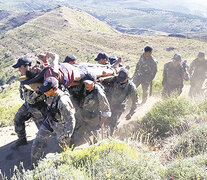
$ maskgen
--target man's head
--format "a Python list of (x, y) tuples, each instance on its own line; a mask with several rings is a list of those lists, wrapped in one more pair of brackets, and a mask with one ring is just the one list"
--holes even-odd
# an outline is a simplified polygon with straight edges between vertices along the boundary
[(85, 89), (88, 91), (92, 91), (94, 89), (96, 82), (96, 75), (92, 73), (89, 73), (83, 78), (83, 82), (85, 86)]
[(59, 84), (57, 79), (53, 77), (47, 77), (42, 86), (39, 87), (39, 91), (43, 93), (47, 96), (55, 96), (56, 93), (58, 89)]
[(182, 60), (182, 58), (180, 54), (175, 54), (172, 59), (173, 61), (173, 65), (176, 67), (178, 67), (180, 64)]
[(99, 64), (103, 64), (103, 65), (107, 64), (109, 58), (107, 54), (108, 53), (102, 52), (101, 53), (100, 52), (96, 58), (95, 57), (95, 62), (96, 60)]
[(123, 84), (127, 82), (129, 78), (129, 73), (127, 69), (121, 69), (118, 76), (117, 77), (117, 82), (121, 84)]
[(205, 52), (199, 52), (197, 57), (198, 57), (199, 60), (205, 60)]
[(31, 66), (32, 62), (32, 60), (27, 57), (23, 57), (19, 58), (16, 64), (12, 66), (13, 68), (17, 69), (18, 67), (18, 69), (21, 74), (22, 75), (26, 75), (26, 71), (27, 71), (29, 66)]
[(77, 60), (76, 56), (72, 55), (68, 55), (68, 57), (67, 55), (64, 61), (64, 63), (75, 64), (76, 64)]
[(144, 49), (144, 53), (146, 58), (149, 59), (152, 55), (153, 48), (149, 46), (146, 46)]

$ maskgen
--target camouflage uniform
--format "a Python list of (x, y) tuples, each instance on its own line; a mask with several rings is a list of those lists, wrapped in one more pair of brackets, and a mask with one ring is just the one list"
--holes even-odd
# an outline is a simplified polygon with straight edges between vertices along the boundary
[(169, 96), (173, 93), (177, 93), (175, 94), (180, 95), (182, 92), (183, 84), (183, 80), (189, 80), (189, 74), (186, 72), (181, 64), (178, 66), (177, 67), (173, 66), (173, 62), (171, 61), (164, 65), (163, 77), (162, 86), (163, 84), (163, 89), (162, 94), (164, 97)]
[(21, 139), (26, 138), (25, 125), (25, 121), (29, 120), (32, 117), (38, 129), (40, 126), (42, 121), (45, 117), (43, 112), (44, 112), (46, 108), (46, 104), (44, 103), (45, 97), (45, 95), (43, 94), (39, 94), (34, 91), (27, 90), (24, 86), (20, 85), (20, 98), (26, 102), (20, 107), (15, 116), (14, 119), (15, 132), (16, 132), (20, 140)]
[(75, 110), (70, 99), (70, 98), (69, 94), (65, 93), (59, 89), (54, 97), (48, 97), (46, 102), (48, 106), (48, 113), (47, 117), (43, 122), (42, 126), (40, 128), (34, 141), (33, 141), (31, 153), (31, 157), (32, 163), (36, 164), (39, 159), (43, 156), (44, 150), (47, 140), (50, 135), (52, 135), (52, 132), (55, 132), (57, 137), (57, 141), (60, 143), (69, 145), (71, 136), (72, 136), (74, 130), (75, 124), (75, 120), (74, 113), (75, 115)]
[(189, 95), (191, 96), (201, 93), (201, 91), (200, 93), (203, 84), (206, 78), (207, 68), (207, 60), (201, 60), (203, 61), (196, 59), (195, 60), (194, 59), (190, 65), (189, 72), (191, 76), (190, 81), (191, 86), (190, 88)]
[(155, 59), (151, 56), (151, 58), (147, 60), (144, 54), (142, 54), (139, 61), (136, 66), (136, 69), (133, 76), (133, 82), (136, 86), (137, 88), (141, 83), (143, 92), (142, 101), (144, 102), (146, 101), (148, 94), (148, 89), (150, 84), (154, 78), (157, 72), (157, 63)]
[(72, 143), (74, 147), (82, 144), (89, 141), (91, 140), (89, 139), (92, 134), (96, 134), (96, 131), (93, 131), (93, 128), (97, 126), (100, 122), (102, 117), (110, 117), (111, 115), (109, 104), (104, 91), (100, 85), (96, 84), (94, 90), (93, 90), (89, 92), (84, 89), (84, 98), (80, 105), (80, 107), (76, 113), (75, 115), (76, 119), (76, 125), (73, 136), (72, 137)]
[(118, 124), (118, 120), (121, 115), (125, 110), (126, 103), (129, 98), (132, 102), (131, 107), (129, 114), (132, 116), (135, 112), (136, 109), (138, 105), (138, 96), (135, 85), (134, 84), (131, 80), (129, 80), (124, 84), (118, 83), (116, 82), (116, 78), (112, 78), (114, 79), (107, 85), (109, 87), (107, 91), (107, 96), (110, 104), (112, 115), (108, 120), (106, 123), (107, 127), (108, 125), (110, 129), (110, 135), (113, 135), (114, 130)]

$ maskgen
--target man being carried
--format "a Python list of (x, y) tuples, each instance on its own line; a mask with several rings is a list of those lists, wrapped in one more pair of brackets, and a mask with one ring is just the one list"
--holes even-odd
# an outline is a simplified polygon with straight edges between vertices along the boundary
[(75, 115), (75, 110), (71, 102), (69, 94), (66, 93), (58, 89), (59, 83), (58, 85), (58, 80), (53, 77), (48, 77), (44, 82), (42, 86), (39, 87), (39, 91), (43, 93), (47, 96), (47, 100), (46, 102), (48, 106), (48, 111), (47, 118), (44, 120), (32, 145), (31, 156), (32, 163), (38, 164), (37, 163), (37, 161), (43, 156), (44, 148), (45, 145), (48, 137), (54, 132), (57, 134), (57, 141), (63, 145), (69, 145), (71, 136), (72, 136), (75, 125), (75, 120), (74, 113)]
[(157, 72), (157, 63), (155, 59), (153, 58), (152, 54), (153, 48), (149, 46), (147, 46), (144, 48), (144, 52), (141, 56), (136, 66), (136, 69), (133, 76), (133, 82), (136, 86), (137, 88), (141, 83), (143, 92), (142, 99), (142, 103), (145, 103), (147, 99), (148, 94), (148, 90), (149, 86), (154, 78)]
[(83, 80), (84, 86), (85, 84), (84, 93), (84, 97), (82, 101), (78, 110), (75, 115), (77, 123), (72, 138), (72, 144), (75, 147), (90, 141), (90, 136), (94, 134), (95, 136), (97, 132), (102, 126), (107, 119), (107, 118), (111, 116), (111, 112), (110, 109), (109, 104), (104, 91), (100, 85), (96, 84), (96, 76), (92, 74), (88, 74)]
[(168, 97), (172, 94), (177, 95), (179, 96), (182, 92), (183, 84), (183, 80), (189, 80), (189, 75), (188, 73), (181, 63), (182, 59), (181, 60), (181, 55), (177, 54), (175, 54), (172, 60), (164, 65), (163, 78), (162, 84), (163, 86), (163, 91), (162, 93), (163, 97)]

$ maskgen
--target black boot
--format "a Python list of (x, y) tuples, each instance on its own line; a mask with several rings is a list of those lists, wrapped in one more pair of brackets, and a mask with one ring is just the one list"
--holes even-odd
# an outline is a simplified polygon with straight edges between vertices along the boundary
[(11, 149), (15, 150), (18, 149), (19, 146), (22, 146), (27, 144), (27, 140), (26, 137), (24, 138), (18, 139), (11, 147)]

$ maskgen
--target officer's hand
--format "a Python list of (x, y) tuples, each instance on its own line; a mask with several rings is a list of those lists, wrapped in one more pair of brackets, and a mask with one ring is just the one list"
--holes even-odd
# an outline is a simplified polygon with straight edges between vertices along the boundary
[(127, 114), (125, 118), (126, 120), (130, 120), (131, 119), (131, 115), (129, 114)]
[(98, 125), (94, 127), (90, 130), (92, 131), (96, 131), (100, 129), (101, 127), (102, 126)]

